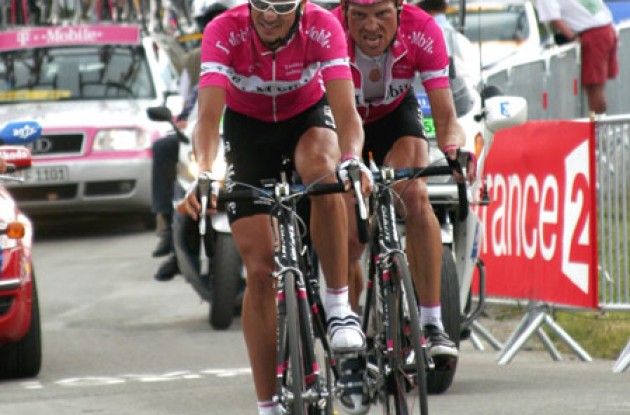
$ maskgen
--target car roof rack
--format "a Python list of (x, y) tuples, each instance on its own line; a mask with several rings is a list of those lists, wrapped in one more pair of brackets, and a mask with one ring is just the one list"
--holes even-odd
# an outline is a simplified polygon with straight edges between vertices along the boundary
[(188, 34), (194, 26), (189, 5), (186, 0), (42, 0), (0, 0), (0, 30), (6, 30), (10, 27), (31, 26), (52, 26), (107, 22), (122, 24), (140, 24), (145, 33), (161, 32), (171, 34)]

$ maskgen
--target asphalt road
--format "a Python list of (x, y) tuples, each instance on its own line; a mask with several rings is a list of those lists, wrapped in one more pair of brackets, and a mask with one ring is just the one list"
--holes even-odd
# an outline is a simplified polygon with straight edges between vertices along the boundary
[[(0, 382), (0, 415), (161, 415), (256, 414), (255, 398), (238, 319), (230, 330), (214, 332), (207, 323), (208, 308), (180, 278), (168, 283), (156, 283), (151, 276), (160, 262), (149, 255), (156, 238), (133, 222), (112, 220), (96, 221), (74, 220), (36, 223), (35, 268), (38, 281), (43, 323), (44, 353), (42, 370), (39, 378)], [(520, 351), (509, 365), (498, 366), (494, 350), (477, 351), (468, 342), (463, 345), (458, 371), (453, 386), (445, 395), (430, 397), (430, 414), (490, 414), (531, 415), (630, 414), (630, 372), (612, 374), (612, 361), (583, 362), (570, 355), (564, 355), (564, 361), (555, 362), (544, 352)], [(371, 414), (381, 413), (379, 408), (372, 408)]]

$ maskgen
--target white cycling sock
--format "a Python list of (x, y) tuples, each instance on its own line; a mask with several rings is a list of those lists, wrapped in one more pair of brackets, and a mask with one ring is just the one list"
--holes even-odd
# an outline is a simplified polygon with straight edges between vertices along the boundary
[(275, 403), (272, 401), (259, 401), (258, 404), (258, 411), (259, 415), (282, 415), (281, 408), (279, 404)]
[(338, 288), (327, 288), (325, 298), (325, 310), (328, 317), (329, 318), (333, 316), (340, 317), (344, 317), (348, 315), (351, 310), (349, 304), (348, 290), (348, 286)]
[(433, 325), (437, 327), (442, 330), (444, 330), (442, 321), (441, 308), (440, 304), (435, 306), (419, 306), (421, 328), (429, 324)]

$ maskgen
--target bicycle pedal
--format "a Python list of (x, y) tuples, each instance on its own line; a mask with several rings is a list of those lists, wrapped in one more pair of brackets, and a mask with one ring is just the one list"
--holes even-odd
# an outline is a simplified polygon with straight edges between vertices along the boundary
[(361, 349), (363, 350), (349, 350), (345, 351), (343, 350), (335, 351), (331, 351), (331, 354), (332, 358), (336, 360), (341, 359), (356, 358), (361, 357), (366, 355), (366, 353), (365, 349)]
[(434, 367), (430, 370), (441, 371), (448, 371), (454, 368), (457, 363), (457, 357), (449, 356), (437, 356), (432, 358), (434, 363)]

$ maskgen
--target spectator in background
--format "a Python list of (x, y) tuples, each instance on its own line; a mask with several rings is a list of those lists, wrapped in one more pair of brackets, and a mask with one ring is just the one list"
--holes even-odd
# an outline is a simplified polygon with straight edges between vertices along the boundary
[(432, 16), (443, 32), (450, 61), (450, 68), (451, 88), (457, 87), (453, 83), (453, 78), (462, 78), (468, 87), (476, 88), (480, 79), (479, 72), (479, 60), (474, 48), (469, 39), (455, 29), (447, 18), (446, 14), (449, 3), (448, 0), (420, 0), (415, 3), (426, 12)]
[(617, 56), (618, 39), (612, 23), (612, 14), (602, 0), (537, 0), (537, 6), (539, 18), (542, 22), (550, 22), (556, 34), (556, 42), (560, 44), (566, 42), (577, 41), (581, 42), (581, 81), (586, 91), (589, 111), (596, 114), (602, 114), (606, 112), (607, 108), (605, 93), (605, 86), (607, 79), (613, 79), (618, 75), (619, 67)]
[(473, 92), (477, 90), (481, 80), (479, 60), (474, 48), (468, 38), (456, 30), (447, 18), (446, 13), (448, 6), (448, 0), (420, 0), (415, 3), (434, 18), (435, 22), (439, 25), (443, 33), (449, 59), (449, 82), (456, 110), (456, 115), (460, 117), (469, 112), (474, 106)]

